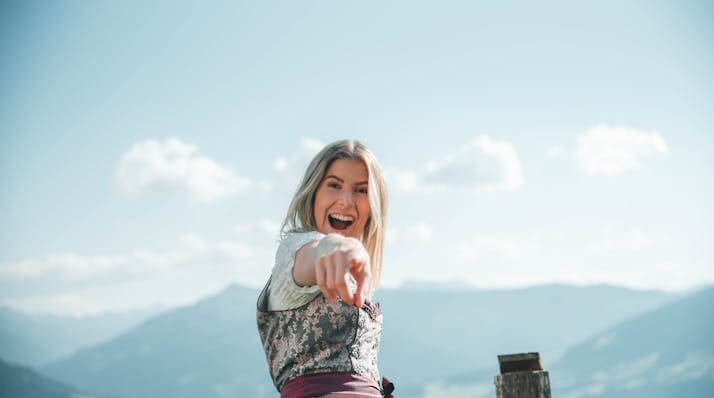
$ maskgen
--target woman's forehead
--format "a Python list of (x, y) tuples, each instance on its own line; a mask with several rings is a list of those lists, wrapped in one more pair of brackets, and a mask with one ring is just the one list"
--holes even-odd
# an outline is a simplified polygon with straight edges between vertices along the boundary
[(332, 162), (325, 175), (325, 178), (332, 177), (337, 177), (338, 179), (363, 182), (368, 181), (368, 173), (367, 168), (363, 161), (356, 159), (337, 159)]

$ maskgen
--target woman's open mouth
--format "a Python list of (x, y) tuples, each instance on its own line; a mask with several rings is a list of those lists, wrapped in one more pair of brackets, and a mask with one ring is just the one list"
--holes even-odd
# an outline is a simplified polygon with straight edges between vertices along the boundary
[(328, 220), (330, 224), (334, 229), (339, 230), (346, 230), (349, 226), (353, 224), (354, 220), (352, 216), (337, 214), (328, 214)]

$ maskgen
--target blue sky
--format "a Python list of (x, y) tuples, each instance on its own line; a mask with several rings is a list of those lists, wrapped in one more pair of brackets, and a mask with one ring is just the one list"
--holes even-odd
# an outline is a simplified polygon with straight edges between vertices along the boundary
[(604, 2), (576, 5), (568, 2), (476, 4), (411, 2), (367, 3), (319, 2), (151, 2), (57, 2), (49, 5), (3, 2), (0, 42), (0, 220), (0, 303), (27, 311), (82, 314), (191, 302), (234, 281), (258, 288), (272, 268), (276, 226), (283, 217), (297, 178), (320, 145), (341, 138), (361, 139), (375, 152), (386, 171), (390, 190), (389, 236), (382, 284), (395, 287), (408, 280), (463, 281), (485, 288), (524, 286), (549, 282), (614, 284), (636, 288), (680, 290), (714, 282), (714, 191), (711, 183), (714, 172), (714, 51), (713, 6), (705, 2)]

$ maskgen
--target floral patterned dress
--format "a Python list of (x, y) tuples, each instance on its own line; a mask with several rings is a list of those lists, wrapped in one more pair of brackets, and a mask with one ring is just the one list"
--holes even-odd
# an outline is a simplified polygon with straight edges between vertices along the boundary
[[(335, 303), (329, 300), (321, 293), (315, 296), (310, 302), (297, 308), (285, 310), (269, 310), (270, 279), (257, 300), (257, 322), (260, 338), (266, 354), (270, 375), (277, 390), (281, 392), (286, 384), (297, 379), (312, 375), (349, 374), (367, 381), (383, 394), (385, 390), (379, 385), (378, 355), (382, 326), (382, 316), (379, 303), (366, 302), (362, 309), (347, 304), (339, 299)], [(350, 396), (373, 396), (356, 394)], [(389, 381), (385, 378), (381, 384)]]

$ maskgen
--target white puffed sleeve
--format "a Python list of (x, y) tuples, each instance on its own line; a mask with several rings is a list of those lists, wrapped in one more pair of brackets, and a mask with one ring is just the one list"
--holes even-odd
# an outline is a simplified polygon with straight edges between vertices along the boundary
[(297, 285), (292, 276), (292, 271), (297, 251), (306, 244), (314, 240), (322, 239), (325, 235), (317, 231), (307, 232), (289, 233), (280, 243), (276, 252), (275, 264), (272, 270), (270, 285), (268, 305), (268, 310), (273, 311), (286, 310), (296, 308), (308, 303), (321, 292), (320, 287), (316, 285), (302, 287)]

